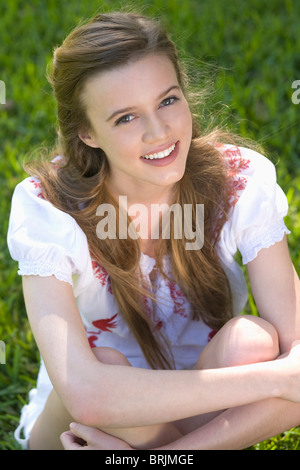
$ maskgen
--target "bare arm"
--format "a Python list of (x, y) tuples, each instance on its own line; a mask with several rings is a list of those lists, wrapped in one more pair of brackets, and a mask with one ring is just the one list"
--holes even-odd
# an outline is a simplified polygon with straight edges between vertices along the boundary
[(258, 364), (249, 366), (205, 371), (158, 371), (139, 369), (131, 367), (105, 365), (96, 360), (90, 349), (71, 286), (52, 277), (27, 276), (23, 280), (25, 300), (29, 319), (36, 341), (46, 365), (51, 381), (66, 407), (75, 420), (87, 425), (97, 427), (130, 427), (171, 421), (215, 410), (241, 405), (285, 393), (284, 386), (287, 377), (293, 374), (293, 380), (300, 382), (293, 370), (299, 370), (299, 363), (294, 363), (292, 368), (278, 366), (274, 363)]
[(277, 330), (279, 337), (280, 347), (282, 353), (289, 350), (293, 341), (300, 339), (300, 281), (290, 259), (286, 238), (285, 236), (282, 241), (275, 244), (269, 248), (261, 250), (256, 258), (248, 264), (248, 269), (251, 286), (253, 294), (260, 316), (270, 322)]
[[(278, 333), (281, 352), (289, 351), (293, 343), (300, 340), (300, 284), (299, 279), (290, 259), (286, 238), (267, 249), (261, 250), (256, 258), (248, 264), (249, 276), (254, 297), (260, 316), (274, 325)], [(196, 430), (171, 445), (173, 449), (229, 449), (227, 448), (242, 449), (293, 427), (299, 424), (299, 415), (300, 409), (298, 404), (282, 400), (265, 400), (265, 401), (253, 403), (247, 406), (229, 409), (203, 427)]]

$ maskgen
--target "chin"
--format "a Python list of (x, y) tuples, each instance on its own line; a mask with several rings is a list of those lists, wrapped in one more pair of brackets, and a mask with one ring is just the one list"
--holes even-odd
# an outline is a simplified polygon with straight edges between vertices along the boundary
[(184, 175), (184, 172), (181, 173), (176, 175), (174, 175), (171, 177), (167, 177), (164, 179), (160, 179), (156, 184), (161, 187), (169, 187), (174, 185), (180, 181)]

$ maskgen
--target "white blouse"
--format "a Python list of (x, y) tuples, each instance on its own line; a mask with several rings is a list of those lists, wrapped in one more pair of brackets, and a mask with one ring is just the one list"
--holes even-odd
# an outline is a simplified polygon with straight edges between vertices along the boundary
[[(100, 346), (109, 346), (122, 352), (133, 366), (149, 368), (139, 346), (124, 320), (112, 294), (109, 275), (90, 255), (85, 234), (72, 217), (56, 208), (42, 197), (41, 182), (30, 176), (17, 186), (13, 195), (8, 234), (8, 245), (12, 258), (19, 262), (19, 275), (54, 276), (58, 279), (71, 284), (91, 347)], [(218, 252), (232, 289), (234, 305), (234, 312), (237, 316), (243, 309), (248, 298), (247, 288), (241, 268), (235, 260), (236, 253), (240, 251), (244, 265), (254, 259), (259, 251), (281, 240), (288, 231), (283, 220), (288, 210), (287, 200), (283, 192), (276, 182), (276, 174), (274, 166), (268, 159), (254, 151), (245, 148), (223, 145), (218, 148), (222, 153), (232, 178), (230, 217), (223, 226), (218, 244)], [(157, 304), (145, 297), (145, 307), (152, 319), (157, 330), (161, 331), (169, 341), (177, 369), (192, 368), (213, 334), (212, 330), (201, 321), (193, 321), (190, 316), (190, 306), (176, 284), (158, 275), (155, 287), (156, 297), (163, 300)], [(16, 438), (25, 447), (34, 422), (42, 410), (52, 386), (42, 359), (41, 367), (36, 388), (30, 392), (30, 403), (23, 408), (20, 424), (16, 432)], [(155, 259), (143, 254), (140, 261), (141, 272), (150, 283), (149, 276), (155, 266)], [(171, 276), (169, 258), (164, 256), (164, 267)], [(20, 428), (24, 428), (25, 440), (20, 439)]]

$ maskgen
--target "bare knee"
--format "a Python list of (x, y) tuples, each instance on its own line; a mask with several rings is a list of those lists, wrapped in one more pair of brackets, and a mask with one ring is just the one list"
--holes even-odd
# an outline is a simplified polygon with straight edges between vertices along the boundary
[(275, 359), (279, 354), (279, 347), (278, 336), (275, 328), (268, 322), (258, 317), (245, 315), (234, 318), (227, 322), (213, 338), (200, 356), (196, 368), (214, 368), (235, 366), (267, 361)]
[(129, 366), (131, 365), (125, 356), (119, 351), (115, 349), (108, 347), (96, 347), (92, 349), (92, 350), (95, 355), (99, 361), (105, 363), (105, 364), (120, 365), (124, 365)]
[(244, 315), (230, 320), (224, 327), (224, 337), (222, 338), (219, 358), (223, 367), (261, 362), (273, 360), (279, 355), (279, 345), (277, 331), (270, 323), (258, 317)]

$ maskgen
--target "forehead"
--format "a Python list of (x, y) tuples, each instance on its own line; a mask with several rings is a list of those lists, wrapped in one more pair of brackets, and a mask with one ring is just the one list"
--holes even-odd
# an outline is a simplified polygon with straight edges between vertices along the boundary
[(99, 106), (107, 111), (115, 107), (124, 107), (137, 106), (141, 103), (157, 98), (162, 92), (172, 85), (178, 85), (177, 75), (174, 67), (170, 60), (165, 56), (156, 54), (147, 56), (105, 72), (102, 72), (92, 78), (86, 83), (82, 96), (88, 111), (97, 108), (99, 113)]

